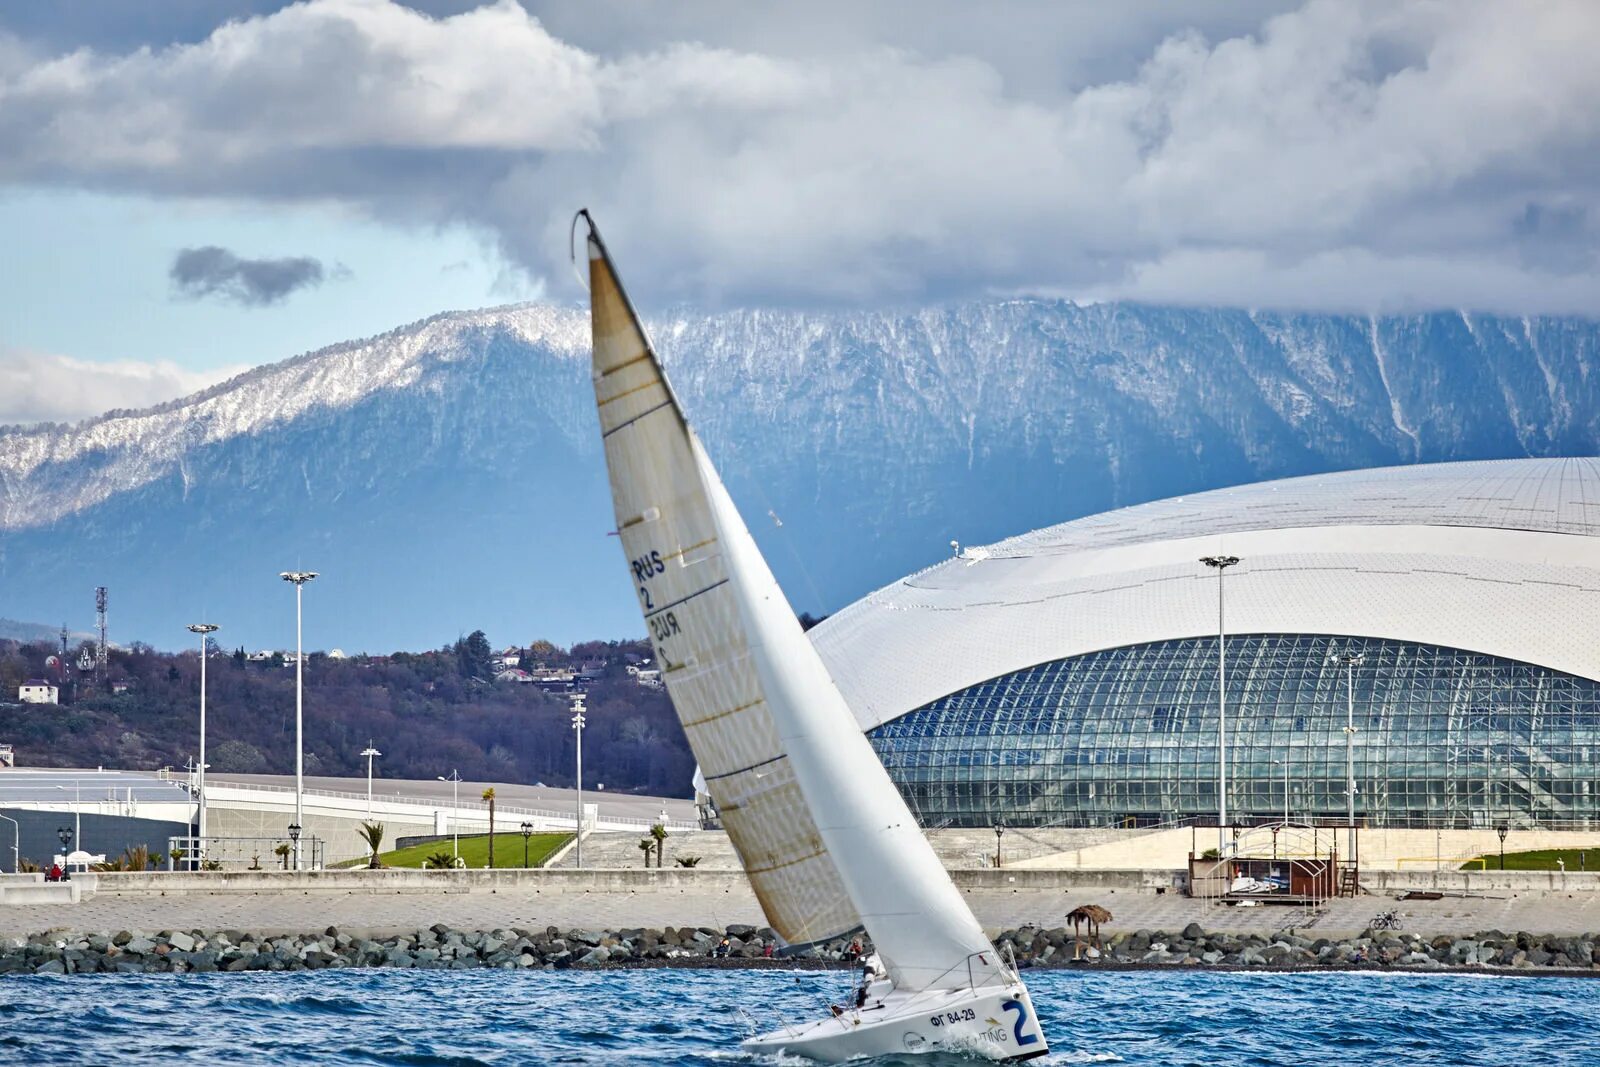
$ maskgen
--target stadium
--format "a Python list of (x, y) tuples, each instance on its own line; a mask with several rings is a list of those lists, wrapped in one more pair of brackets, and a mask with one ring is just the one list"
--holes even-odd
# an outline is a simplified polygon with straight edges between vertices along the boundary
[[(1600, 460), (1529, 459), (1410, 466), (1338, 473), (1249, 485), (1124, 508), (973, 548), (867, 596), (811, 631), (816, 645), (899, 787), (925, 826), (1091, 827), (1214, 824), (1218, 813), (1219, 599), (1226, 636), (1227, 809), (1230, 824), (1282, 819), (1343, 824), (1347, 802), (1347, 757), (1353, 762), (1357, 822), (1376, 828), (1600, 828), (1600, 632)], [(1222, 572), (1199, 561), (1224, 554), (1240, 561)]]

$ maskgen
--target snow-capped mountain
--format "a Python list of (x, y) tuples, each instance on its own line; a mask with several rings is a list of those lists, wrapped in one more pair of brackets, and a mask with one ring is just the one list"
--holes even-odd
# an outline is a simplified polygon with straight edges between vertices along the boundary
[[(1499, 318), (1455, 313), (1380, 319), (1015, 300), (891, 312), (742, 311), (658, 316), (650, 326), (679, 392), (796, 608), (823, 612), (940, 557), (953, 539), (972, 545), (1109, 507), (1236, 482), (1357, 466), (1481, 457), (1594, 453), (1600, 432), (1600, 324), (1583, 320)], [(182, 624), (206, 616), (225, 625), (224, 643), (273, 647), (292, 643), (293, 605), (276, 572), (300, 567), (324, 574), (306, 593), (307, 644), (374, 651), (439, 644), (480, 626), (504, 642), (632, 634), (641, 629), (616, 545), (587, 375), (587, 315), (579, 309), (536, 305), (451, 314), (258, 369), (200, 394), (142, 412), (113, 412), (79, 426), (0, 429), (0, 615), (85, 625), (96, 584), (110, 587), (113, 638), (179, 645)]]

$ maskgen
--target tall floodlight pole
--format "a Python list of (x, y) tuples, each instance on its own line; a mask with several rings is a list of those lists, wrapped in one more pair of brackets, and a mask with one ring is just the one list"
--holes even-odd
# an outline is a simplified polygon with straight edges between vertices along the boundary
[[(316, 572), (280, 572), (281, 579), (294, 584), (296, 591), (296, 717), (295, 722), (296, 744), (295, 773), (295, 823), (303, 828), (303, 667), (304, 661), (302, 631), (302, 595), (304, 585), (318, 576)], [(294, 869), (300, 870), (300, 853), (298, 837), (293, 841)]]
[(200, 623), (188, 625), (186, 629), (200, 636), (200, 690), (199, 713), (199, 755), (197, 773), (197, 835), (199, 839), (197, 853), (204, 853), (207, 833), (207, 814), (205, 784), (206, 758), (206, 675), (209, 635), (219, 629), (217, 624)]
[(1219, 716), (1218, 741), (1218, 782), (1219, 786), (1218, 805), (1219, 835), (1218, 854), (1219, 858), (1225, 855), (1226, 843), (1227, 805), (1226, 796), (1227, 780), (1226, 757), (1226, 695), (1224, 589), (1223, 575), (1226, 569), (1241, 562), (1239, 557), (1227, 555), (1201, 557), (1200, 562), (1216, 570), (1218, 581), (1217, 587), (1218, 607), (1218, 694)]
[(581, 850), (583, 822), (582, 779), (582, 735), (586, 720), (583, 694), (578, 694), (573, 699), (572, 727), (575, 731), (576, 741), (576, 808), (575, 863), (578, 868), (582, 868), (582, 855)]
[(462, 780), (457, 769), (453, 769), (450, 777), (436, 776), (438, 781), (451, 783), (453, 788), (452, 795), (452, 803), (451, 824), (453, 840), (453, 853), (455, 858), (459, 860), (459, 830), (458, 826), (459, 796), (459, 784)]
[(367, 759), (367, 814), (369, 821), (372, 816), (373, 774), (373, 759), (382, 755), (380, 751), (376, 750), (371, 739), (369, 739), (369, 745), (359, 755)]
[(1347, 820), (1348, 832), (1347, 853), (1352, 863), (1358, 864), (1357, 839), (1354, 806), (1356, 791), (1353, 760), (1353, 740), (1356, 733), (1353, 716), (1353, 677), (1354, 667), (1362, 663), (1364, 655), (1360, 653), (1343, 653), (1338, 660), (1347, 668), (1347, 724), (1345, 728), (1347, 764)]

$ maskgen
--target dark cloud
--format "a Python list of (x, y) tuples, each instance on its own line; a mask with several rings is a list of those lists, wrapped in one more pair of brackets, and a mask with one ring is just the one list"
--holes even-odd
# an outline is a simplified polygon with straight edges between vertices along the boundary
[[(310, 257), (245, 259), (224, 248), (213, 246), (184, 249), (177, 254), (168, 274), (179, 295), (194, 299), (213, 296), (248, 306), (265, 306), (281, 302), (297, 289), (319, 286), (326, 274), (320, 261)], [(349, 270), (340, 265), (335, 272), (348, 277)]]

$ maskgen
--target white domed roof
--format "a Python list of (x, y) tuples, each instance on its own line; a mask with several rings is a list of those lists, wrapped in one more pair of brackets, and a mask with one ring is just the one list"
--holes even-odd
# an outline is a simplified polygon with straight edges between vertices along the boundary
[(1225, 575), (1228, 632), (1347, 634), (1435, 644), (1502, 656), (1600, 679), (1600, 461), (1585, 458), (1509, 460), (1425, 465), (1325, 474), (1193, 494), (1092, 516), (976, 548), (872, 593), (811, 631), (812, 638), (864, 726), (870, 728), (969, 685), (1041, 662), (1149, 641), (1217, 633), (1217, 578), (1197, 561), (1202, 555), (1233, 554), (1243, 559)]

